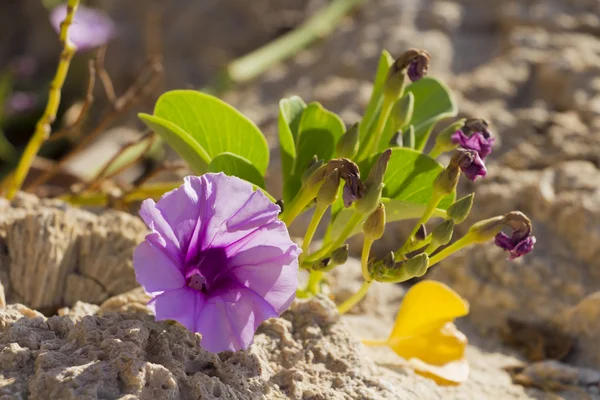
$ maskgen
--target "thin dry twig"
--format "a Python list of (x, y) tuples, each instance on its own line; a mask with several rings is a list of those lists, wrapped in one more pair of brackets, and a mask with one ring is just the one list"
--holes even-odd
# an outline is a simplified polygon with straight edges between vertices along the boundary
[(96, 69), (93, 60), (90, 60), (88, 66), (89, 72), (89, 76), (85, 99), (77, 118), (71, 125), (60, 130), (49, 137), (48, 141), (55, 141), (63, 138), (80, 129), (91, 106), (94, 100), (93, 91), (94, 91), (96, 76)]
[[(156, 137), (154, 132), (147, 132), (138, 139), (129, 142), (125, 144), (108, 160), (100, 171), (88, 183), (81, 187), (80, 192), (96, 188), (100, 183), (113, 177), (136, 163), (151, 147), (155, 141)], [(107, 173), (114, 163), (129, 149), (146, 141), (148, 142), (142, 152), (140, 152), (139, 156), (134, 158), (108, 174)]]
[(96, 56), (95, 65), (98, 75), (101, 81), (107, 98), (110, 103), (115, 107), (116, 107), (117, 98), (112, 81), (108, 73), (105, 68), (105, 57), (107, 49), (107, 45), (103, 45), (98, 51)]
[(134, 83), (129, 88), (114, 104), (112, 110), (108, 111), (104, 117), (94, 129), (77, 144), (73, 150), (55, 164), (53, 168), (42, 175), (27, 186), (26, 190), (30, 192), (36, 187), (46, 182), (60, 170), (64, 165), (68, 161), (81, 151), (102, 133), (119, 117), (142, 99), (149, 95), (158, 81), (163, 70), (162, 65), (157, 57), (151, 60), (143, 69)]

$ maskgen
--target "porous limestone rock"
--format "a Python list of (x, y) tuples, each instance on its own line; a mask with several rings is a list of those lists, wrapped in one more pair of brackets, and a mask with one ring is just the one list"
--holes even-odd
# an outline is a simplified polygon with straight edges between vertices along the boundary
[(0, 279), (6, 292), (6, 299), (9, 303), (20, 302), (36, 309), (52, 312), (60, 307), (74, 305), (78, 300), (98, 304), (110, 297), (137, 287), (131, 259), (135, 246), (144, 239), (147, 229), (140, 219), (131, 215), (115, 211), (106, 211), (98, 215), (71, 207), (63, 202), (55, 200), (39, 200), (33, 196), (20, 194), (10, 203), (3, 201), (0, 205)]

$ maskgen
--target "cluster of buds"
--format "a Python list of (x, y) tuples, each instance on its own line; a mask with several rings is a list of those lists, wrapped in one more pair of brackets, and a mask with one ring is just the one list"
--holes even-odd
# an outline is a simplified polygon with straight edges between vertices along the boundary
[(380, 282), (393, 283), (397, 283), (407, 281), (413, 278), (422, 276), (426, 273), (429, 263), (429, 258), (427, 254), (423, 253), (416, 255), (409, 259), (396, 262), (394, 253), (390, 251), (382, 260), (371, 262), (369, 265), (369, 271), (373, 279)]

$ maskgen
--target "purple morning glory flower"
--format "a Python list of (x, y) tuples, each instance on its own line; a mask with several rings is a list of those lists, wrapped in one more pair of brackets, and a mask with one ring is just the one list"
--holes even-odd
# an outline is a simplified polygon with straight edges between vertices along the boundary
[(475, 181), (478, 176), (485, 177), (487, 173), (487, 170), (481, 158), (477, 152), (473, 150), (464, 150), (463, 152), (469, 156), (462, 157), (460, 161), (459, 166), (462, 171), (470, 180)]
[(469, 150), (473, 150), (477, 152), (483, 161), (492, 151), (492, 147), (495, 141), (495, 138), (491, 137), (484, 132), (474, 132), (471, 136), (467, 136), (462, 130), (459, 130), (454, 133), (451, 136), (452, 141), (462, 147)]
[[(69, 29), (69, 39), (74, 43), (78, 50), (85, 50), (102, 46), (115, 36), (115, 26), (112, 20), (102, 11), (80, 5), (75, 12), (73, 23)], [(52, 25), (57, 32), (60, 32), (60, 26), (67, 14), (67, 4), (61, 4), (53, 9), (50, 14), (50, 20)]]
[(536, 238), (529, 233), (527, 233), (524, 237), (518, 232), (513, 233), (510, 238), (505, 234), (506, 233), (501, 232), (496, 235), (495, 240), (495, 244), (501, 248), (509, 252), (510, 255), (509, 259), (514, 259), (526, 254), (532, 251), (536, 242)]
[(135, 250), (133, 260), (137, 280), (152, 297), (151, 304), (158, 320), (172, 319), (178, 321), (188, 329), (202, 334), (201, 346), (211, 352), (234, 351), (247, 348), (252, 342), (257, 327), (266, 319), (278, 316), (289, 307), (294, 298), (298, 284), (298, 256), (301, 250), (291, 241), (285, 224), (278, 219), (279, 207), (271, 202), (260, 190), (254, 191), (251, 184), (236, 177), (210, 173), (202, 176), (188, 176), (181, 187), (167, 193), (156, 204), (151, 198), (143, 202), (140, 212), (142, 218), (152, 231)]

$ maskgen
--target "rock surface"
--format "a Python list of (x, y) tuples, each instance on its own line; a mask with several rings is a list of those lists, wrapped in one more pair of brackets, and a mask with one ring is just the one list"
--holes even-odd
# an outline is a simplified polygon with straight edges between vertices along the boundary
[(134, 247), (143, 240), (147, 232), (144, 223), (138, 218), (121, 212), (107, 211), (97, 215), (71, 207), (60, 201), (41, 200), (21, 193), (12, 203), (0, 198), (0, 279), (4, 288), (7, 303), (20, 302), (33, 308), (53, 313), (60, 307), (73, 305), (79, 300), (91, 303), (99, 303), (111, 296), (125, 292), (137, 286), (131, 260)]

